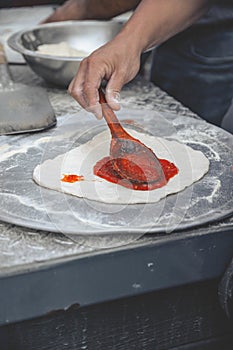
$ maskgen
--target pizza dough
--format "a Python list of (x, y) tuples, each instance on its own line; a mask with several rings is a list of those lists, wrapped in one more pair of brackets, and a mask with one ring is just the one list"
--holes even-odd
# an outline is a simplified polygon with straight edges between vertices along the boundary
[[(150, 203), (156, 202), (170, 194), (179, 192), (196, 181), (202, 178), (209, 168), (209, 162), (202, 152), (194, 150), (190, 147), (178, 142), (152, 136), (129, 129), (126, 129), (129, 134), (138, 139), (153, 150), (157, 157), (162, 159), (166, 159), (175, 164), (179, 170), (178, 174), (169, 180), (166, 186), (150, 191), (144, 191), (132, 190), (122, 186), (107, 181), (94, 175), (93, 168), (96, 162), (109, 154), (111, 136), (108, 130), (101, 133), (88, 142), (70, 151), (51, 160), (47, 160), (42, 164), (37, 166), (34, 171), (33, 176), (35, 182), (44, 187), (76, 196), (106, 203), (121, 204)], [(72, 183), (69, 183), (61, 181), (64, 175), (70, 174), (75, 174), (80, 176), (84, 176), (84, 180)]]
[(41, 53), (42, 54), (57, 56), (70, 57), (84, 57), (88, 56), (89, 53), (81, 50), (78, 50), (70, 46), (69, 45), (68, 43), (64, 42), (59, 42), (61, 43), (53, 44), (47, 44), (39, 45), (37, 48), (37, 52)]

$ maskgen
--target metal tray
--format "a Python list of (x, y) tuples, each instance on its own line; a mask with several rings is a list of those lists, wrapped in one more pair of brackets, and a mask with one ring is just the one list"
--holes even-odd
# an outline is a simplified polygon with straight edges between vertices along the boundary
[(210, 162), (210, 170), (202, 179), (178, 194), (169, 196), (157, 203), (151, 204), (127, 205), (111, 205), (74, 197), (54, 191), (39, 187), (32, 179), (32, 173), (35, 166), (46, 159), (53, 158), (59, 154), (64, 153), (79, 144), (85, 142), (106, 128), (104, 121), (98, 122), (89, 114), (83, 111), (73, 115), (66, 115), (59, 118), (57, 128), (40, 133), (15, 136), (3, 136), (0, 140), (0, 193), (1, 197), (0, 214), (0, 220), (31, 228), (73, 235), (112, 235), (116, 233), (124, 235), (131, 234), (138, 237), (149, 232), (157, 233), (162, 232), (169, 233), (175, 230), (181, 230), (209, 223), (226, 217), (233, 212), (233, 174), (232, 170), (233, 158), (233, 136), (223, 130), (198, 119), (182, 116), (163, 114), (147, 110), (139, 110), (128, 108), (120, 111), (118, 115), (121, 120), (130, 119), (134, 120), (132, 127), (141, 129), (151, 134), (181, 141), (196, 149), (200, 150), (206, 155)]

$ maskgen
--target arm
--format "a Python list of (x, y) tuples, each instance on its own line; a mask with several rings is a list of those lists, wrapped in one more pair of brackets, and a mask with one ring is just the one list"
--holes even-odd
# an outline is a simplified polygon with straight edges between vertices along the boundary
[(116, 16), (133, 9), (137, 6), (140, 0), (117, 0), (113, 1), (107, 0), (68, 0), (60, 7), (50, 16), (42, 22), (44, 23), (60, 21), (73, 20), (95, 19), (104, 20), (110, 19), (115, 16)]
[(145, 51), (145, 50), (161, 43), (165, 41), (169, 38), (188, 27), (204, 14), (209, 7), (211, 1), (207, 0), (188, 0), (190, 1), (182, 0), (143, 0), (139, 5), (135, 12), (122, 31), (122, 35), (126, 37), (131, 37), (135, 42), (141, 52)]
[(142, 0), (133, 15), (118, 35), (108, 43), (95, 51), (88, 57), (83, 60), (76, 76), (71, 83), (69, 89), (70, 94), (79, 102), (81, 106), (95, 113), (97, 117), (101, 118), (101, 109), (99, 103), (98, 88), (104, 78), (108, 81), (106, 92), (107, 101), (112, 108), (116, 110), (120, 108), (117, 98), (123, 85), (133, 79), (139, 70), (140, 60), (140, 56), (142, 52), (151, 47), (159, 44), (191, 25), (195, 21), (208, 9), (211, 2), (210, 0)]

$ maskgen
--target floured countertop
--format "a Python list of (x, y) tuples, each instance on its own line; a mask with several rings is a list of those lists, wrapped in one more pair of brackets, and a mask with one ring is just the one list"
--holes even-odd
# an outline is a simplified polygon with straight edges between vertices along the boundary
[[(86, 239), (79, 239), (75, 242), (61, 234), (48, 232), (44, 232), (8, 224), (2, 222), (0, 225), (0, 263), (1, 269), (0, 273), (4, 274), (8, 272), (26, 268), (39, 264), (54, 261), (65, 258), (70, 259), (78, 255), (99, 253), (102, 246), (110, 247), (127, 243), (127, 236), (125, 241), (116, 237), (104, 238), (102, 245), (100, 240), (94, 240), (94, 249), (92, 246), (93, 241)], [(146, 109), (160, 111), (164, 113), (175, 113), (177, 125), (180, 123), (178, 116), (187, 116), (198, 120), (198, 117), (159, 89), (139, 78), (124, 88), (121, 95), (122, 104), (124, 107), (133, 106), (137, 109)], [(76, 102), (63, 90), (47, 86), (46, 83), (32, 73), (30, 69), (24, 66), (15, 66), (11, 68), (15, 82), (22, 82), (31, 85), (36, 85), (45, 87), (48, 91), (50, 100), (59, 121), (66, 115), (77, 113), (80, 109)], [(211, 232), (212, 229), (217, 230), (233, 226), (233, 217), (213, 224), (205, 226), (203, 229), (189, 230), (190, 234), (198, 234)], [(130, 243), (131, 247), (149, 244), (161, 238), (158, 234), (154, 236), (145, 236), (136, 241)], [(220, 185), (217, 178), (214, 184), (208, 184), (211, 188), (208, 195), (207, 202), (211, 202)], [(193, 135), (193, 131), (191, 127), (186, 133), (181, 135), (184, 142), (186, 138)], [(1, 146), (3, 152), (7, 151), (7, 142), (13, 139), (9, 137), (5, 137), (5, 144)], [(217, 161), (218, 155), (213, 151), (209, 150), (211, 157)], [(16, 138), (20, 144), (20, 138), (28, 137), (23, 135)], [(46, 142), (46, 135), (40, 137)], [(125, 249), (123, 248), (113, 248), (116, 249)]]

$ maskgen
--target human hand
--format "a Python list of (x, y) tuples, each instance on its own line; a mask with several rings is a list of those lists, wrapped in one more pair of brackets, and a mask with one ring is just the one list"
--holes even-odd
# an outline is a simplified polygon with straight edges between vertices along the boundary
[(125, 84), (134, 78), (138, 71), (140, 66), (140, 56), (141, 52), (137, 51), (136, 48), (131, 46), (124, 37), (116, 38), (106, 44), (95, 51), (81, 62), (78, 72), (70, 84), (68, 91), (73, 98), (85, 109), (95, 114), (98, 119), (102, 119), (102, 110), (99, 101), (99, 95), (98, 90), (103, 80), (107, 80), (106, 93), (106, 101), (113, 110), (119, 110), (120, 106), (119, 102), (120, 92), (124, 84)]
[(79, 20), (86, 19), (87, 15), (86, 16), (87, 8), (86, 10), (87, 5), (85, 0), (68, 0), (61, 6), (56, 9), (53, 14), (52, 14), (40, 23), (42, 24), (46, 23), (62, 21), (73, 20)]

